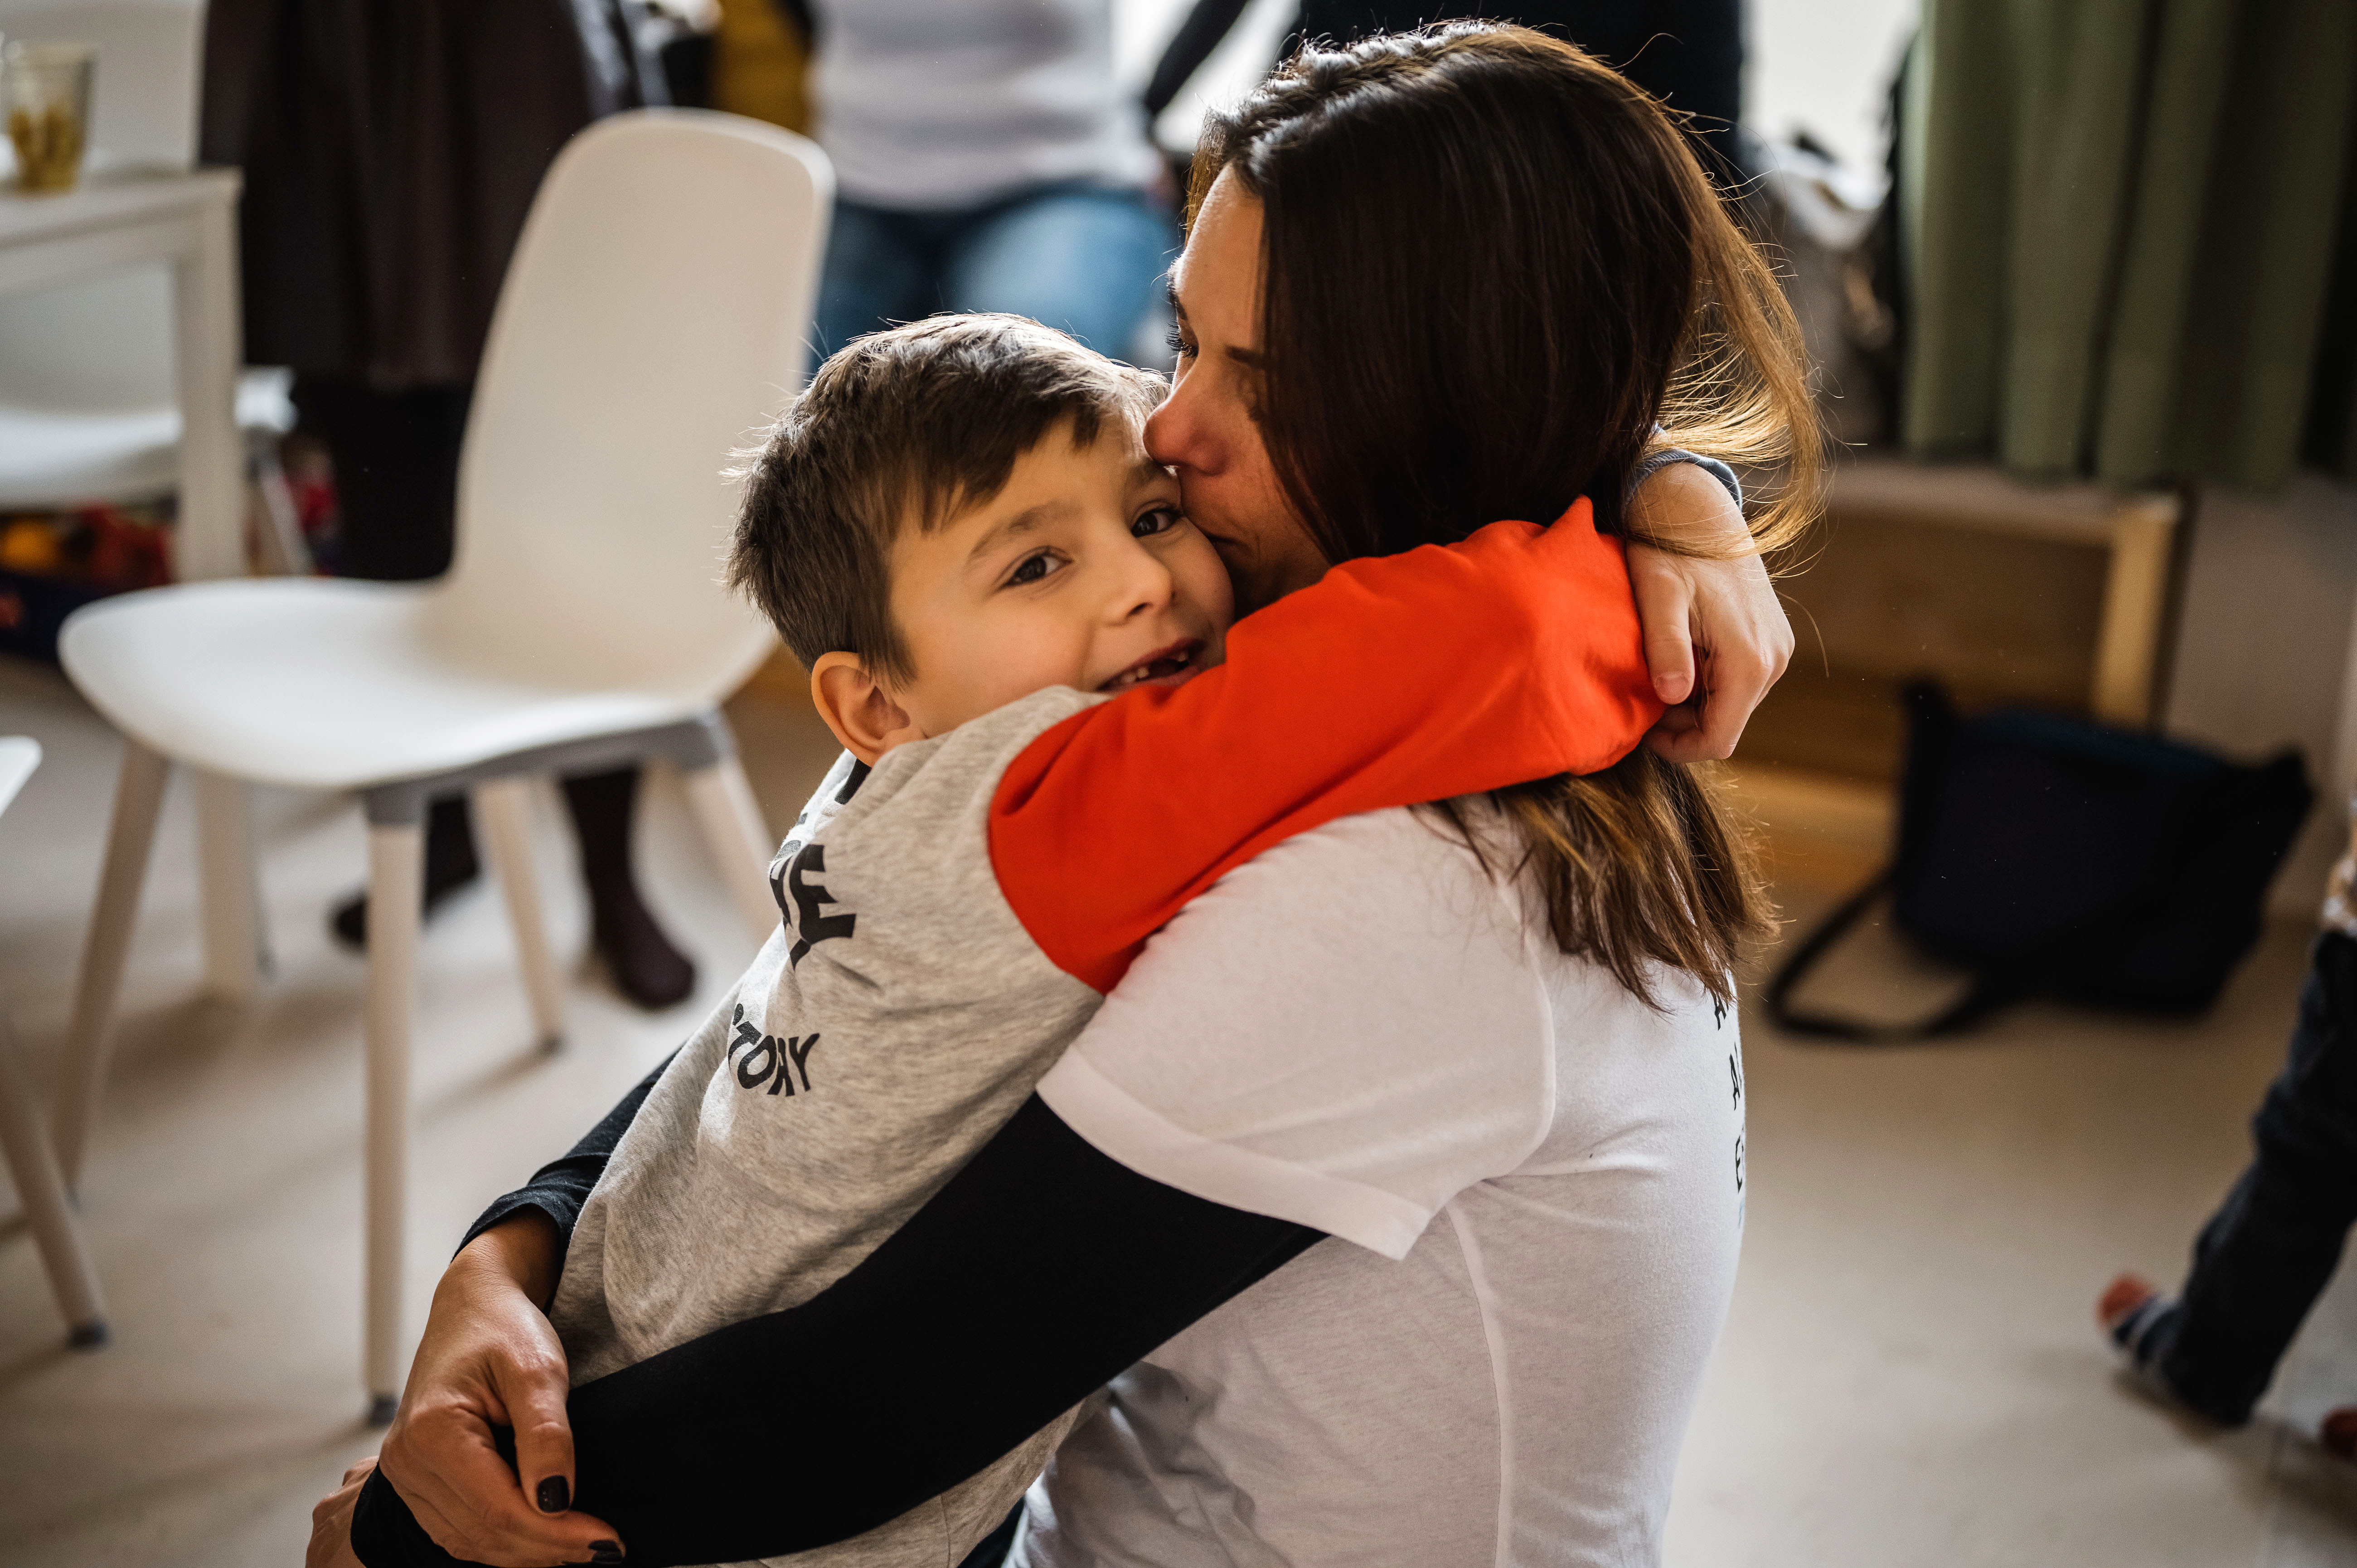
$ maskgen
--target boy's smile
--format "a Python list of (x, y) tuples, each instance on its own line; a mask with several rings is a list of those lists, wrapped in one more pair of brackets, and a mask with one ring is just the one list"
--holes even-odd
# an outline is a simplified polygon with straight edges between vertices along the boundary
[(1200, 639), (1188, 639), (1157, 650), (1101, 685), (1099, 690), (1110, 693), (1142, 684), (1174, 686), (1183, 683), (1205, 665), (1200, 657), (1204, 644)]
[(908, 681), (874, 684), (854, 703), (849, 691), (828, 696), (830, 654), (815, 671), (821, 712), (846, 719), (862, 752), (935, 735), (1051, 685), (1116, 693), (1144, 684), (1176, 686), (1222, 660), (1233, 603), (1229, 578), (1211, 543), (1181, 512), (1178, 480), (1146, 457), (1137, 424), (1110, 419), (1089, 446), (1075, 446), (1068, 419), (1019, 456), (1000, 491), (930, 531), (910, 521), (891, 547), (890, 605), (915, 672)]

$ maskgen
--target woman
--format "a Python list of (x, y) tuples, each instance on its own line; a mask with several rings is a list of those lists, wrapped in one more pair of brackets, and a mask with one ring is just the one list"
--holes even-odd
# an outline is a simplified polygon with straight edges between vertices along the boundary
[[(498, 1208), (446, 1277), (384, 1466), (427, 1530), (485, 1562), (577, 1562), (622, 1540), (641, 1562), (775, 1553), (847, 1538), (930, 1498), (1109, 1381), (1035, 1492), (1015, 1552), (1024, 1563), (1462, 1562), (1491, 1554), (1618, 1563), (1655, 1557), (1678, 1442), (1730, 1288), (1741, 1210), (1741, 1081), (1727, 966), (1762, 908), (1718, 808), (1695, 779), (1643, 750), (1602, 774), (1330, 824), (1270, 851), (1201, 897), (1155, 940), (1038, 1095), (903, 1229), (806, 1306), (737, 1325), (565, 1397), (561, 1353), (533, 1306), (554, 1278), (564, 1172), (528, 1212)], [(1148, 435), (1252, 605), (1314, 582), (1332, 561), (1458, 537), (1494, 517), (1554, 517), (1637, 464), (1658, 418), (1690, 446), (1760, 458), (1790, 445), (1797, 482), (1768, 515), (1771, 536), (1798, 523), (1813, 470), (1805, 397), (1776, 289), (1656, 107), (1577, 51), (1521, 30), (1464, 26), (1302, 58), (1211, 128), (1179, 273), (1181, 372)], [(522, 1493), (489, 1441), (498, 1421), (515, 1424)], [(1666, 749), (1732, 746), (1727, 731), (1688, 727)], [(576, 1475), (592, 1518), (563, 1513)]]

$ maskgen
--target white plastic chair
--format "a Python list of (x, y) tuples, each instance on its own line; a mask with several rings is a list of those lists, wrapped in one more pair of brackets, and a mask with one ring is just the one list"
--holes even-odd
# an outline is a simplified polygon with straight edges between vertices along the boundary
[[(170, 278), (161, 267), (152, 266), (27, 292), (0, 293), (0, 510), (158, 499), (178, 489), (179, 426)], [(17, 40), (70, 39), (97, 47), (91, 156), (91, 165), (125, 164), (187, 169), (193, 160), (202, 5), (198, 0), (0, 0), (0, 31)], [(248, 371), (240, 381), (236, 417), (249, 435), (283, 434), (293, 423), (283, 371)], [(266, 543), (280, 554), (300, 546), (273, 532)]]
[(66, 671), (126, 738), (111, 837), (69, 1036), (57, 1120), (58, 1151), (70, 1181), (79, 1169), (167, 768), (174, 760), (219, 776), (361, 792), (369, 820), (367, 1380), (374, 1419), (389, 1420), (397, 1395), (406, 1139), (424, 811), (428, 795), (469, 786), (510, 909), (533, 1015), (544, 1040), (560, 1034), (562, 997), (542, 928), (525, 842), (526, 776), (665, 757), (681, 767), (706, 843), (746, 922), (764, 937), (779, 918), (763, 875), (771, 849), (716, 705), (775, 646), (770, 629), (718, 581), (737, 490), (720, 477), (732, 453), (799, 381), (833, 181), (814, 144), (753, 120), (698, 111), (645, 111), (612, 117), (577, 134), (554, 161), (525, 225), (490, 333), (462, 456), (455, 568), (432, 585), (282, 579), (198, 583), (122, 596), (78, 611), (60, 639)]
[[(14, 1058), (13, 1043), (0, 1017), (0, 1154), (4, 1154), (70, 1334), (70, 1345), (91, 1349), (105, 1343), (108, 1334), (100, 1288), (66, 1196), (43, 1117), (31, 1100)], [(42, 748), (28, 736), (0, 737), (0, 813), (4, 813), (39, 763)]]

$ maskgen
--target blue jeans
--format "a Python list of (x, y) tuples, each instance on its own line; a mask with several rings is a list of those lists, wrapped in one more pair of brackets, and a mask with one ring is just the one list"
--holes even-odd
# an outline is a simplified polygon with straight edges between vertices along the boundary
[(819, 354), (832, 353), (855, 336), (944, 310), (1006, 312), (1039, 319), (1114, 358), (1132, 358), (1178, 242), (1169, 211), (1146, 192), (1068, 185), (1035, 189), (975, 209), (947, 212), (886, 209), (838, 198), (834, 213), (814, 326)]

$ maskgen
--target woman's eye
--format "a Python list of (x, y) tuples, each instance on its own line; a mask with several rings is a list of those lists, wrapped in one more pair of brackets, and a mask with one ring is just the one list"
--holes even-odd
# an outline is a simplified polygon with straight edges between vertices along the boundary
[(1173, 353), (1181, 358), (1190, 357), (1197, 351), (1194, 343), (1186, 337), (1182, 329), (1173, 324), (1167, 334), (1166, 343)]
[(1041, 581), (1057, 568), (1057, 564), (1051, 556), (1043, 553), (1028, 557), (1016, 567), (1007, 579), (1007, 585), (1023, 585)]
[(1143, 514), (1134, 522), (1132, 531), (1135, 537), (1144, 538), (1165, 532), (1176, 527), (1184, 515), (1175, 507), (1162, 506), (1151, 509)]

